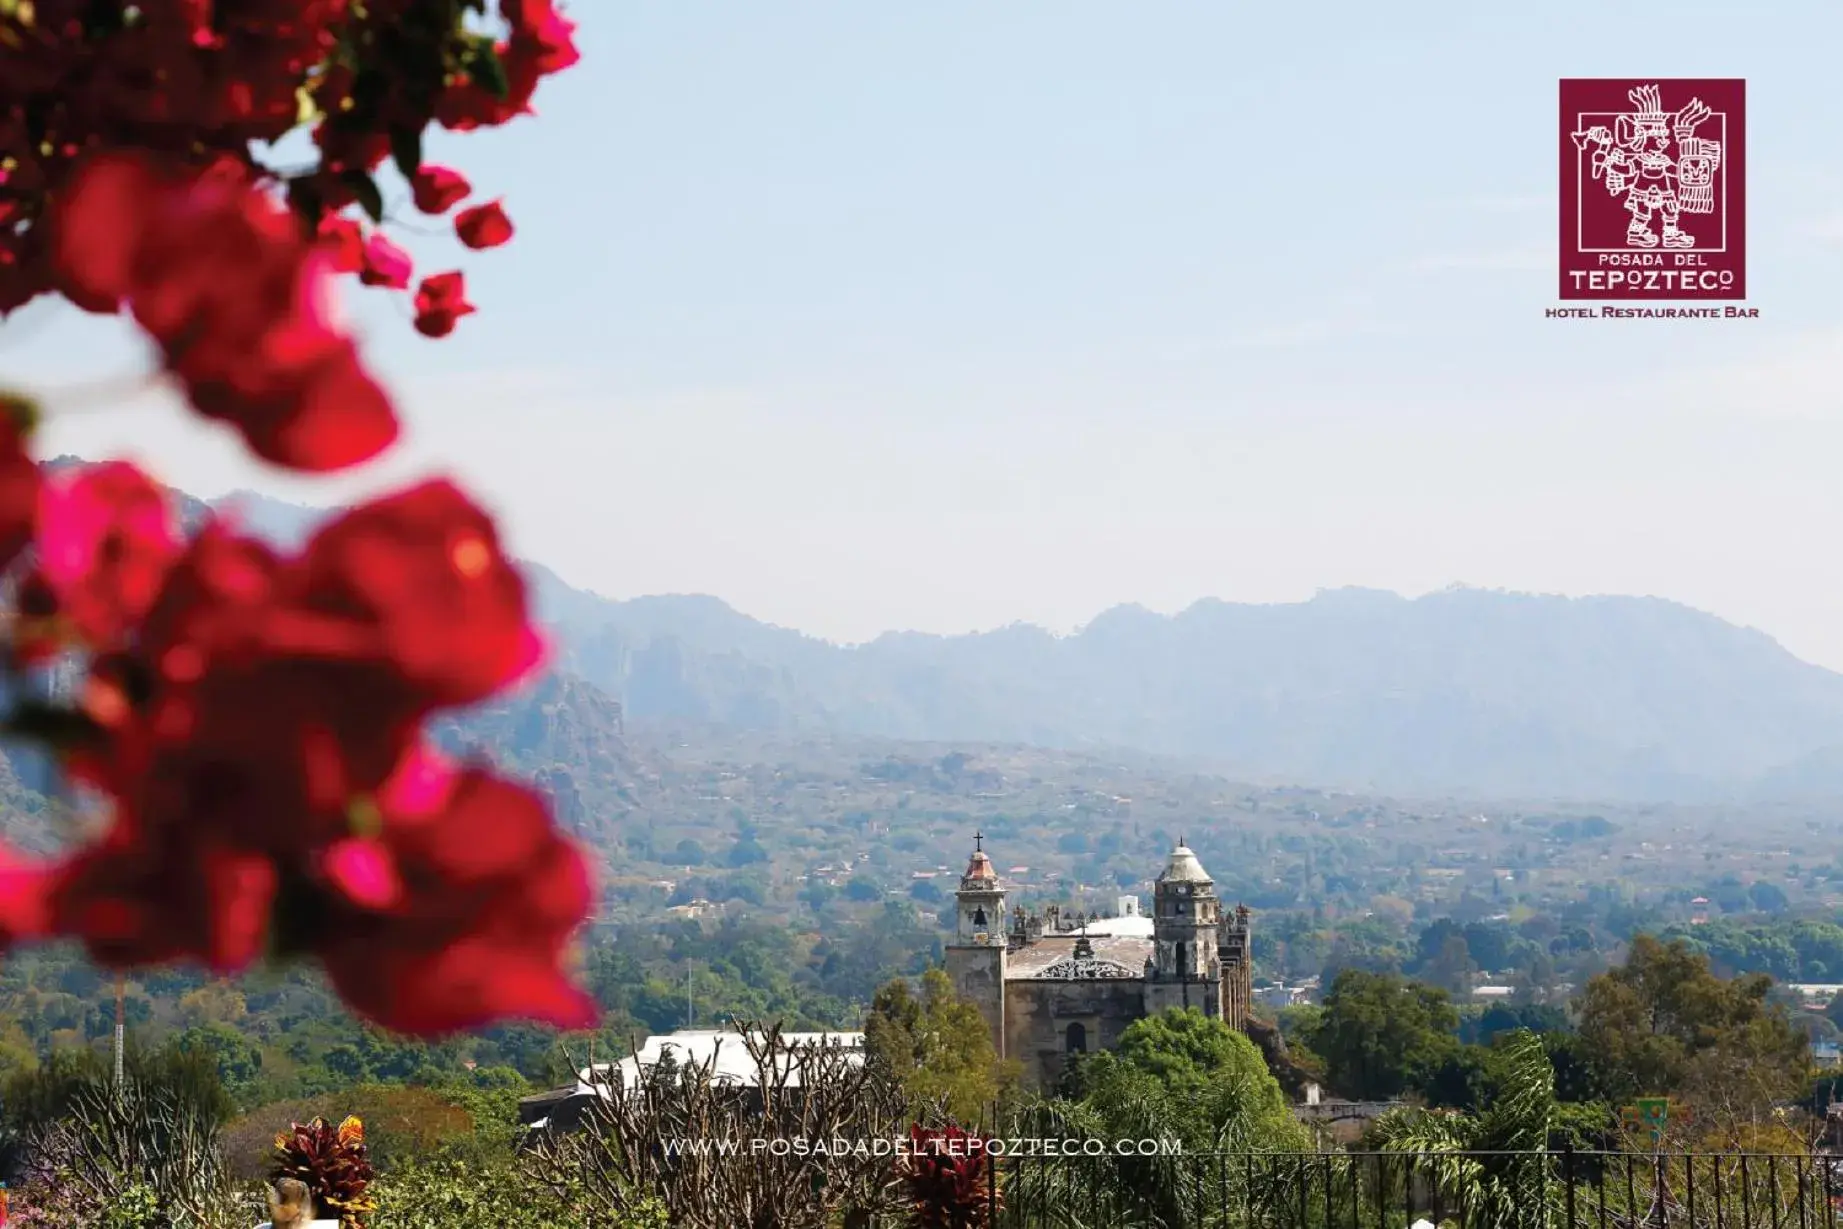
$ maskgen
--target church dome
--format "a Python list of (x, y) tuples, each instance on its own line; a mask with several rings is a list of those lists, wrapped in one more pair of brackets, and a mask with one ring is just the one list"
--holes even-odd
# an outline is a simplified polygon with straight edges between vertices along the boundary
[(1161, 884), (1171, 882), (1209, 884), (1213, 882), (1193, 851), (1181, 842), (1172, 852), (1167, 866), (1156, 881)]

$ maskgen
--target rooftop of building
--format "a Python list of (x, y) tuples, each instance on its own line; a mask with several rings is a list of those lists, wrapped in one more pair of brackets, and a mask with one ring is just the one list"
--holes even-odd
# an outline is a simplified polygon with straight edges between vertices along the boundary
[(1122, 938), (1151, 940), (1155, 932), (1155, 923), (1153, 918), (1143, 915), (1096, 918), (1085, 922), (1081, 928), (1091, 939), (1110, 938)]
[[(1077, 945), (1083, 937), (1079, 932), (1057, 932), (1043, 937), (1011, 951), (1006, 958), (1005, 981), (1061, 980), (1051, 970), (1064, 962), (1075, 960)], [(1153, 955), (1153, 943), (1150, 936), (1104, 936), (1096, 934), (1091, 928), (1086, 938), (1092, 950), (1092, 960), (1118, 966), (1125, 973), (1112, 973), (1103, 967), (1088, 970), (1082, 980), (1108, 980), (1114, 978), (1143, 978), (1145, 962)]]
[[(1140, 911), (1141, 899), (1131, 895), (1117, 896), (1113, 916), (1082, 915), (1077, 909), (1066, 913), (1056, 904), (1025, 918), (1020, 909), (1009, 912), (1003, 924), (1016, 954), (1041, 949), (1031, 960), (1033, 966), (1054, 962), (1055, 956), (1044, 956), (1044, 945), (1059, 942), (1068, 947), (1084, 932), (1092, 941), (1120, 941), (1141, 946), (1140, 961), (1150, 950), (1157, 926), (1153, 916)], [(1180, 839), (1157, 878), (1157, 884), (1181, 883), (1193, 887), (1208, 887), (1214, 883), (1194, 852)], [(960, 889), (976, 897), (1005, 890), (990, 858), (983, 849), (983, 834), (978, 834)], [(1230, 930), (1246, 930), (1248, 910), (1240, 905), (1223, 920)]]
[[(597, 1063), (578, 1072), (577, 1095), (592, 1095), (598, 1086), (618, 1081), (625, 1087), (633, 1087), (643, 1068), (651, 1068), (669, 1053), (678, 1066), (709, 1064), (712, 1083), (754, 1088), (761, 1080), (762, 1070), (752, 1057), (745, 1037), (735, 1029), (683, 1029), (669, 1034), (649, 1036), (637, 1054), (613, 1063)], [(847, 1063), (860, 1064), (863, 1060), (864, 1033), (860, 1032), (782, 1032), (778, 1063), (788, 1064), (787, 1082), (791, 1086), (799, 1083), (799, 1072), (790, 1055), (791, 1050), (819, 1047), (837, 1047)], [(753, 1038), (759, 1042), (765, 1039), (759, 1031)]]

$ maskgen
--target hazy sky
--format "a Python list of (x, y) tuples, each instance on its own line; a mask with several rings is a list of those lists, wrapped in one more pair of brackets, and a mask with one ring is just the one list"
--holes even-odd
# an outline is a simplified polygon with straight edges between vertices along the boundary
[[(1655, 594), (1766, 629), (1804, 657), (1843, 669), (1843, 97), (1834, 72), (1843, 6), (1821, 2), (1300, 5), (987, 0), (922, 4), (576, 0), (586, 62), (539, 92), (540, 119), (431, 146), (506, 204), (521, 230), (512, 247), (466, 258), (450, 237), (408, 238), (428, 270), (464, 266), (482, 311), (441, 344), (414, 335), (404, 306), (354, 286), (346, 298), (412, 424), (406, 447), (368, 482), (446, 467), (506, 515), (516, 549), (609, 596), (709, 591), (756, 616), (839, 640), (893, 627), (955, 632), (1025, 620), (1070, 630), (1119, 601), (1174, 611), (1201, 597), (1284, 602), (1347, 583), (1418, 593), (1456, 583), (1546, 592)], [(1751, 322), (1546, 321), (1554, 301), (1557, 77), (1745, 76), (1749, 80)], [(51, 450), (140, 457), (199, 495), (252, 486), (305, 502), (333, 502), (351, 486), (282, 482), (151, 394), (119, 410), (99, 389), (145, 368), (145, 354), (121, 325), (39, 305), (0, 328), (0, 374), (52, 394)]]

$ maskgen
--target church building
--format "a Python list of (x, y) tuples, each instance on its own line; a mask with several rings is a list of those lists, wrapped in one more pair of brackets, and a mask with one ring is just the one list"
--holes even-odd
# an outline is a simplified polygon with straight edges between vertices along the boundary
[(1141, 915), (1137, 897), (1122, 897), (1115, 917), (1065, 918), (1054, 905), (1041, 914), (1026, 915), (1021, 906), (1005, 914), (1005, 889), (979, 836), (957, 893), (955, 935), (946, 948), (946, 969), (960, 995), (977, 1005), (991, 1027), (999, 1056), (1020, 1061), (1026, 1081), (1039, 1088), (1055, 1082), (1071, 1054), (1114, 1047), (1132, 1021), (1171, 1008), (1194, 1007), (1245, 1032), (1252, 1004), (1250, 914), (1242, 905), (1225, 916), (1212, 881), (1194, 853), (1180, 841), (1155, 883), (1152, 917)]

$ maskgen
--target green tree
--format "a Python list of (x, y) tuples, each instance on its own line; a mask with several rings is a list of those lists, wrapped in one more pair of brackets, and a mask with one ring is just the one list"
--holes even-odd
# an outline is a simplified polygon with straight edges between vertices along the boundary
[(1474, 1017), (1462, 1019), (1459, 1036), (1465, 1042), (1490, 1045), (1497, 1036), (1523, 1029), (1539, 1034), (1566, 1032), (1571, 1026), (1565, 1010), (1558, 1006), (1496, 1002), (1489, 1005)]
[(1666, 943), (1642, 934), (1633, 941), (1625, 964), (1592, 979), (1579, 1000), (1579, 1036), (1595, 1071), (1601, 1096), (1616, 1103), (1637, 1095), (1675, 1094), (1694, 1100), (1706, 1121), (1739, 1120), (1799, 1093), (1808, 1082), (1810, 1063), (1807, 1039), (1781, 1008), (1767, 1001), (1773, 980), (1762, 972), (1724, 980), (1712, 973), (1708, 958), (1680, 941)]
[(1419, 978), (1450, 992), (1463, 993), (1471, 987), (1478, 967), (1472, 958), (1466, 939), (1460, 933), (1447, 936), (1434, 956), (1420, 969)]
[[(1254, 1043), (1219, 1020), (1187, 1008), (1144, 1018), (1129, 1025), (1115, 1051), (1097, 1053), (1077, 1064), (1060, 1098), (1027, 1108), (1012, 1130), (1016, 1135), (1097, 1140), (1108, 1146), (1119, 1140), (1179, 1140), (1186, 1154), (1215, 1150), (1261, 1152), (1310, 1149), (1310, 1133), (1293, 1117), (1284, 1095)], [(1195, 1169), (1166, 1156), (1113, 1156), (1104, 1151), (1094, 1165), (1045, 1167), (1024, 1182), (1021, 1197), (1036, 1206), (1059, 1209), (1073, 1223), (1127, 1223), (1126, 1208), (1135, 1209), (1137, 1223), (1202, 1224), (1204, 1203), (1215, 1194), (1198, 1189)]]
[[(1125, 1129), (1137, 1117), (1149, 1136), (1181, 1134), (1194, 1145), (1217, 1146), (1223, 1138), (1282, 1137), (1293, 1120), (1285, 1097), (1254, 1042), (1222, 1021), (1192, 1008), (1170, 1010), (1137, 1020), (1126, 1028), (1115, 1051), (1095, 1054), (1077, 1070), (1071, 1088), (1108, 1120)], [(1153, 1113), (1128, 1112), (1134, 1106)]]
[(864, 1024), (866, 1050), (871, 1060), (880, 1063), (901, 1085), (916, 1108), (939, 1103), (958, 1121), (973, 1122), (993, 1105), (1017, 1077), (1013, 1069), (998, 1058), (987, 1023), (975, 1005), (957, 996), (945, 971), (934, 967), (923, 974), (919, 998), (902, 979), (890, 982), (877, 992)]
[(1825, 1017), (1840, 1028), (1843, 1028), (1843, 993), (1839, 993), (1831, 999), (1824, 1012)]
[(1756, 910), (1767, 913), (1781, 913), (1789, 907), (1788, 895), (1777, 885), (1765, 880), (1757, 880), (1748, 887), (1748, 898)]
[(728, 865), (734, 869), (770, 861), (770, 854), (752, 835), (745, 835), (732, 846), (727, 856)]
[(1118, 1061), (1151, 1077), (1180, 1096), (1194, 1095), (1225, 1080), (1250, 1088), (1263, 1109), (1286, 1106), (1258, 1048), (1246, 1037), (1217, 1018), (1207, 1017), (1195, 1008), (1162, 1012), (1133, 1022), (1123, 1033), (1115, 1053)]
[(1554, 1074), (1540, 1037), (1526, 1031), (1508, 1034), (1483, 1062), (1482, 1078), (1489, 1086), (1486, 1108), (1477, 1113), (1456, 1114), (1410, 1108), (1387, 1113), (1370, 1129), (1370, 1142), (1383, 1151), (1413, 1154), (1422, 1165), (1432, 1162), (1442, 1191), (1460, 1198), (1461, 1223), (1494, 1224), (1529, 1223), (1531, 1193), (1545, 1189), (1534, 1167), (1549, 1163), (1539, 1150), (1546, 1148), (1557, 1121)]
[(259, 1047), (236, 1028), (224, 1023), (210, 1023), (186, 1029), (175, 1037), (172, 1044), (183, 1053), (197, 1053), (207, 1057), (215, 1065), (224, 1087), (235, 1097), (244, 1097), (262, 1076), (263, 1056)]
[(1327, 1079), (1334, 1088), (1356, 1099), (1386, 1100), (1423, 1085), (1457, 1049), (1458, 1015), (1444, 991), (1390, 974), (1348, 969), (1341, 972), (1324, 998), (1322, 1012), (1301, 1031), (1302, 1040), (1326, 1065)]

